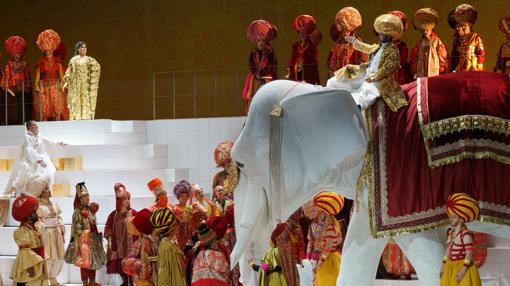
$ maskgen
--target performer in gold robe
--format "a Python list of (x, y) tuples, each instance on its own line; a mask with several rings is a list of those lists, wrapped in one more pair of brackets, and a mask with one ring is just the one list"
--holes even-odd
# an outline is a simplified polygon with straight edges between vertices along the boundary
[(398, 72), (400, 65), (400, 55), (398, 47), (391, 41), (398, 39), (403, 32), (403, 24), (399, 17), (389, 14), (383, 14), (374, 20), (374, 30), (378, 33), (379, 39), (379, 44), (368, 45), (351, 36), (345, 37), (346, 41), (352, 43), (354, 48), (370, 55), (368, 64), (354, 65), (348, 65), (336, 72), (334, 77), (328, 80), (327, 87), (330, 88), (343, 89), (349, 91), (360, 108), (364, 110), (372, 105), (377, 98), (381, 97), (391, 110), (395, 112), (400, 108), (407, 105), (407, 101), (401, 88), (397, 80)]
[(15, 230), (13, 237), (19, 248), (19, 250), (10, 273), (10, 277), (13, 281), (13, 285), (36, 286), (46, 286), (48, 277), (44, 257), (44, 249), (41, 236), (34, 226), (38, 219), (37, 215), (38, 201), (34, 198), (30, 196), (22, 195), (13, 202), (12, 209), (12, 214), (13, 218), (21, 223), (19, 228)]
[(65, 83), (63, 87), (68, 89), (68, 105), (70, 113), (70, 120), (93, 120), (95, 117), (99, 79), (101, 70), (100, 65), (95, 59), (87, 55), (87, 44), (81, 41), (75, 44), (76, 55), (70, 60), (67, 71), (65, 72), (64, 79)]
[(172, 239), (174, 237), (174, 233), (179, 223), (179, 221), (173, 211), (167, 208), (161, 208), (153, 212), (150, 219), (156, 233), (163, 237), (160, 242), (157, 257), (157, 267), (158, 277), (157, 286), (186, 286), (186, 277), (183, 263), (184, 255), (177, 245)]

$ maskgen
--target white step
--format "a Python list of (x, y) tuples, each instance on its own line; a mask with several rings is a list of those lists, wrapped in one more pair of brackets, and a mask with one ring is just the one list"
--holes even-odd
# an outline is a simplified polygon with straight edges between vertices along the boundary
[[(56, 122), (39, 122), (39, 131), (46, 137), (54, 141), (63, 141), (69, 144), (93, 145), (104, 144), (119, 144), (120, 141), (123, 144), (143, 144), (147, 142), (146, 127), (146, 121), (123, 121), (101, 120), (94, 120), (92, 121), (78, 121)], [(8, 126), (2, 127), (2, 131), (0, 134), (0, 146), (17, 146), (22, 142), (25, 132), (25, 128), (22, 124), (17, 126)]]

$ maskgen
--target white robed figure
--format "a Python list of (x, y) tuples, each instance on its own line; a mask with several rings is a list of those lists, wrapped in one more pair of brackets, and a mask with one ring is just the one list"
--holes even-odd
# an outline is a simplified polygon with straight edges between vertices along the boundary
[(52, 162), (48, 153), (48, 150), (60, 146), (65, 146), (65, 143), (61, 142), (54, 142), (47, 139), (38, 133), (38, 124), (34, 121), (28, 121), (26, 124), (26, 135), (19, 151), (8, 181), (5, 188), (4, 194), (10, 194), (21, 193), (33, 196), (26, 187), (27, 182), (31, 179), (37, 177), (42, 176), (50, 178), (50, 187), (55, 180), (56, 169)]

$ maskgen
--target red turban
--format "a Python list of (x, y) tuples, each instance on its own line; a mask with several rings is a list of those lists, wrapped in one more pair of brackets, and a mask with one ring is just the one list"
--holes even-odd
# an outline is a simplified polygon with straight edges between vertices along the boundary
[(299, 32), (303, 31), (307, 35), (313, 32), (316, 28), (316, 21), (314, 17), (309, 15), (301, 15), (297, 17), (296, 18), (294, 22), (294, 28)]
[(152, 213), (150, 210), (146, 209), (142, 209), (135, 214), (133, 219), (132, 222), (135, 227), (138, 231), (147, 235), (151, 234), (153, 230), (153, 226), (150, 221), (150, 216), (151, 218)]
[(408, 27), (408, 20), (407, 15), (402, 12), (397, 10), (387, 13), (390, 14), (394, 15), (398, 17), (399, 17), (401, 21), (403, 26), (403, 30), (406, 31)]
[(10, 36), (5, 42), (5, 43), (4, 47), (7, 53), (8, 54), (12, 57), (19, 53), (19, 54), (24, 55), (26, 51), (26, 42), (24, 38), (19, 36)]
[(38, 200), (30, 196), (24, 195), (19, 196), (21, 197), (15, 198), (17, 199), (13, 202), (12, 209), (12, 215), (14, 219), (20, 222), (23, 222), (27, 220), (30, 215), (34, 210), (38, 208)]
[(229, 222), (228, 221), (225, 217), (218, 216), (214, 216), (210, 218), (209, 218), (206, 223), (210, 229), (211, 228), (215, 233), (217, 238), (220, 239), (224, 236), (227, 230)]
[(256, 43), (260, 41), (264, 41), (269, 42), (277, 37), (277, 30), (276, 26), (269, 22), (265, 20), (256, 20), (249, 24), (246, 35), (249, 41), (253, 43)]
[(56, 50), (59, 45), (61, 41), (60, 36), (53, 30), (49, 29), (40, 33), (36, 42), (40, 50), (44, 52), (50, 50), (48, 51), (52, 51)]

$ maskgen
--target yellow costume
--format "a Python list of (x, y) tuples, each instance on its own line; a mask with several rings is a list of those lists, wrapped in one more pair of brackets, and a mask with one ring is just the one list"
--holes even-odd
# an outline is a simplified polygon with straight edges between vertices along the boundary
[(171, 240), (176, 229), (179, 224), (179, 221), (174, 212), (167, 208), (161, 208), (153, 212), (150, 218), (150, 221), (154, 228), (155, 233), (160, 234), (163, 238), (159, 245), (157, 256), (157, 286), (186, 286), (186, 278), (184, 270), (184, 255), (175, 242)]
[(98, 62), (94, 59), (92, 57), (76, 55), (70, 60), (68, 68), (64, 76), (64, 80), (68, 88), (68, 105), (70, 113), (70, 120), (90, 120), (94, 119), (97, 99), (98, 86), (101, 68)]
[(168, 238), (164, 237), (161, 241), (159, 246), (157, 258), (158, 272), (158, 279), (157, 286), (186, 286), (185, 272), (184, 271), (183, 262), (184, 256), (182, 252), (177, 246), (177, 245)]
[[(28, 224), (22, 224), (19, 228), (15, 230), (13, 236), (16, 243), (19, 247), (19, 251), (11, 270), (10, 277), (13, 281), (13, 286), (17, 283), (26, 283), (26, 286), (38, 286), (47, 285), (47, 273), (44, 258), (35, 252), (34, 249), (38, 249), (43, 247), (42, 241), (38, 233), (34, 227)], [(33, 268), (33, 276), (29, 275), (28, 268)]]
[(279, 252), (277, 247), (271, 247), (261, 260), (262, 264), (267, 265), (267, 272), (259, 268), (259, 286), (287, 286), (286, 278), (281, 268), (281, 264), (279, 261)]

